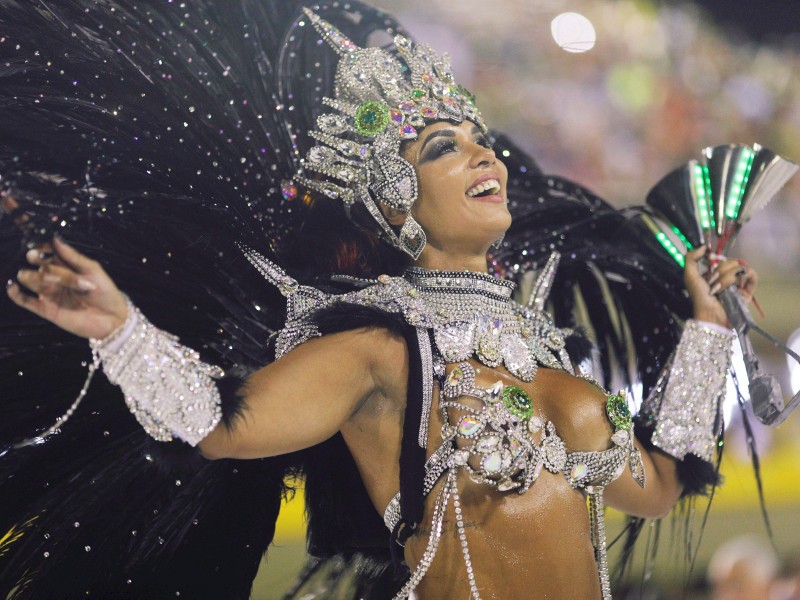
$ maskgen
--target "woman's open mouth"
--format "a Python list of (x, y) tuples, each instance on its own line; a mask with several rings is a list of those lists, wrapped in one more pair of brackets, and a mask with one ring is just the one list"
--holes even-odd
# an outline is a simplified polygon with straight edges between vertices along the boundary
[(466, 195), (470, 198), (476, 200), (488, 202), (499, 203), (504, 202), (503, 198), (500, 194), (501, 186), (498, 178), (479, 178), (484, 180), (474, 184), (467, 190)]

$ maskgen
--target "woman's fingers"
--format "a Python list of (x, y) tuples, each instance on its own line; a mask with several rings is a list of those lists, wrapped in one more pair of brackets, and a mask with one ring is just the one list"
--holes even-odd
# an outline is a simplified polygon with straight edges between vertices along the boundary
[(755, 288), (757, 277), (754, 270), (744, 265), (739, 261), (735, 259), (727, 259), (717, 265), (709, 279), (709, 284), (711, 287), (710, 293), (715, 295), (733, 285), (737, 285), (740, 289), (752, 292)]
[(7, 288), (7, 294), (12, 301), (17, 305), (41, 317), (45, 317), (46, 312), (46, 308), (43, 301), (37, 297), (25, 294), (17, 283), (11, 283)]
[(740, 294), (747, 303), (753, 301), (754, 296), (758, 283), (758, 275), (757, 271), (751, 268), (747, 264), (742, 264), (735, 275), (735, 282), (739, 289)]
[(742, 261), (734, 259), (727, 259), (718, 255), (711, 255), (711, 270), (704, 273), (702, 267), (703, 263), (699, 262), (706, 254), (706, 247), (704, 246), (686, 254), (684, 274), (684, 282), (692, 302), (695, 318), (729, 327), (728, 317), (716, 296), (723, 290), (734, 285), (738, 286), (743, 299), (747, 302), (751, 301), (756, 288), (758, 278), (757, 273)]
[(8, 194), (0, 194), (0, 210), (8, 214), (10, 214), (14, 211), (19, 207), (18, 203)]
[(119, 291), (99, 263), (85, 256), (59, 238), (55, 238), (51, 243), (45, 243), (27, 252), (26, 259), (34, 269), (22, 269), (17, 275), (17, 282), (10, 284), (7, 290), (8, 295), (15, 304), (49, 321), (67, 331), (86, 338), (104, 338), (117, 328), (125, 321), (128, 310), (124, 295)]
[(79, 275), (67, 268), (53, 264), (44, 264), (37, 270), (24, 269), (18, 272), (17, 277), (18, 281), (28, 289), (37, 294), (51, 295), (68, 290), (81, 294), (85, 294), (97, 289), (96, 284), (85, 276)]
[(694, 250), (687, 252), (685, 256), (686, 262), (685, 267), (699, 271), (698, 261), (704, 257), (706, 253), (706, 247), (707, 246), (703, 245)]
[(703, 277), (703, 273), (699, 261), (706, 255), (706, 246), (702, 246), (685, 254), (684, 281), (687, 289), (692, 297), (704, 295), (709, 295), (708, 289), (709, 285)]
[(80, 274), (90, 275), (102, 272), (102, 267), (95, 261), (87, 257), (79, 252), (56, 235), (53, 241), (53, 246), (56, 256), (68, 266)]
[(26, 258), (29, 264), (36, 266), (40, 266), (51, 263), (57, 260), (56, 258), (51, 244), (44, 244), (27, 251)]

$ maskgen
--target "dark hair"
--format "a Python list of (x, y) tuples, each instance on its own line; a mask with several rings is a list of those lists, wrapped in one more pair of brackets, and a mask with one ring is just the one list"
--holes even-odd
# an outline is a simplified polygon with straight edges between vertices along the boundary
[[(308, 281), (333, 274), (370, 278), (383, 274), (398, 275), (410, 264), (410, 258), (404, 253), (353, 224), (346, 214), (342, 202), (319, 195), (307, 193), (302, 200), (309, 205), (302, 224), (288, 244), (280, 259), (298, 279)], [(362, 205), (355, 203), (351, 211), (365, 210)]]

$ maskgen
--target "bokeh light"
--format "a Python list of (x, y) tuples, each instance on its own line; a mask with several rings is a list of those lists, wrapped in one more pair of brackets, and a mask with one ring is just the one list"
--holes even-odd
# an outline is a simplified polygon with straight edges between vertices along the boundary
[(588, 18), (581, 14), (573, 12), (566, 12), (558, 15), (551, 21), (551, 31), (553, 38), (560, 48), (568, 52), (575, 53), (580, 53), (585, 52), (594, 48), (596, 41), (596, 32), (594, 27)]

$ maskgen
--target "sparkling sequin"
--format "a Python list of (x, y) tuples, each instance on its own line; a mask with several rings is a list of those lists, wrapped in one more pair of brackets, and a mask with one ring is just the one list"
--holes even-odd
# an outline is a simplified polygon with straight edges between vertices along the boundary
[(294, 200), (297, 196), (298, 192), (297, 187), (290, 181), (284, 180), (281, 185), (281, 191), (282, 195), (285, 200), (290, 201)]
[(355, 111), (354, 120), (354, 126), (357, 131), (363, 135), (369, 137), (374, 137), (384, 130), (389, 121), (389, 108), (381, 102), (375, 100), (371, 100), (361, 104)]
[(482, 431), (484, 427), (484, 423), (472, 416), (464, 416), (459, 421), (457, 427), (458, 434), (464, 437), (473, 437)]
[(528, 421), (528, 430), (532, 433), (536, 433), (540, 431), (543, 425), (542, 419), (537, 415), (533, 415)]
[(629, 430), (632, 425), (632, 417), (624, 394), (616, 394), (614, 395), (609, 395), (607, 399), (606, 406), (607, 415), (616, 428), (625, 430)]
[(452, 386), (459, 384), (464, 378), (464, 372), (462, 368), (458, 366), (456, 366), (449, 375), (447, 379), (447, 383)]
[(415, 139), (418, 135), (417, 131), (411, 124), (406, 124), (401, 127), (401, 135), (403, 139)]
[(398, 109), (404, 113), (409, 114), (417, 111), (417, 107), (413, 102), (405, 101), (398, 104)]
[(626, 444), (630, 440), (630, 435), (629, 431), (625, 430), (621, 430), (616, 432), (612, 436), (612, 442), (620, 446)]
[[(731, 364), (732, 344), (736, 338), (734, 332), (722, 332), (706, 327), (694, 320), (688, 320), (674, 355), (667, 382), (662, 391), (658, 413), (655, 417), (657, 423), (652, 440), (656, 446), (679, 460), (689, 453), (711, 462), (718, 431), (714, 427), (718, 414), (717, 405), (726, 388), (727, 374)], [(645, 412), (652, 410), (646, 403)], [(697, 368), (698, 363), (705, 366), (701, 369)], [(660, 400), (656, 394), (655, 401)]]
[(570, 471), (569, 476), (572, 481), (575, 482), (582, 480), (589, 472), (589, 469), (587, 465), (582, 463), (574, 466)]
[(495, 435), (486, 435), (480, 437), (476, 444), (476, 451), (483, 453), (487, 453), (495, 450), (499, 444), (500, 440), (499, 436)]
[[(216, 426), (222, 417), (220, 394), (214, 380), (225, 375), (221, 369), (202, 362), (197, 352), (179, 343), (177, 338), (153, 326), (135, 306), (128, 302), (128, 319), (119, 329), (103, 340), (90, 339), (90, 345), (100, 358), (109, 381), (120, 386), (130, 411), (149, 435), (158, 441), (172, 441), (175, 436), (195, 446)], [(124, 333), (127, 337), (122, 342), (117, 338)]]
[(436, 114), (436, 110), (429, 106), (422, 106), (419, 110), (421, 115), (426, 118), (430, 119), (435, 118)]
[(509, 411), (521, 419), (529, 419), (533, 413), (533, 404), (529, 396), (525, 390), (516, 386), (506, 386), (502, 395), (504, 404)]
[(487, 455), (483, 460), (481, 464), (482, 469), (489, 475), (497, 475), (502, 469), (503, 465), (502, 454), (498, 450)]

